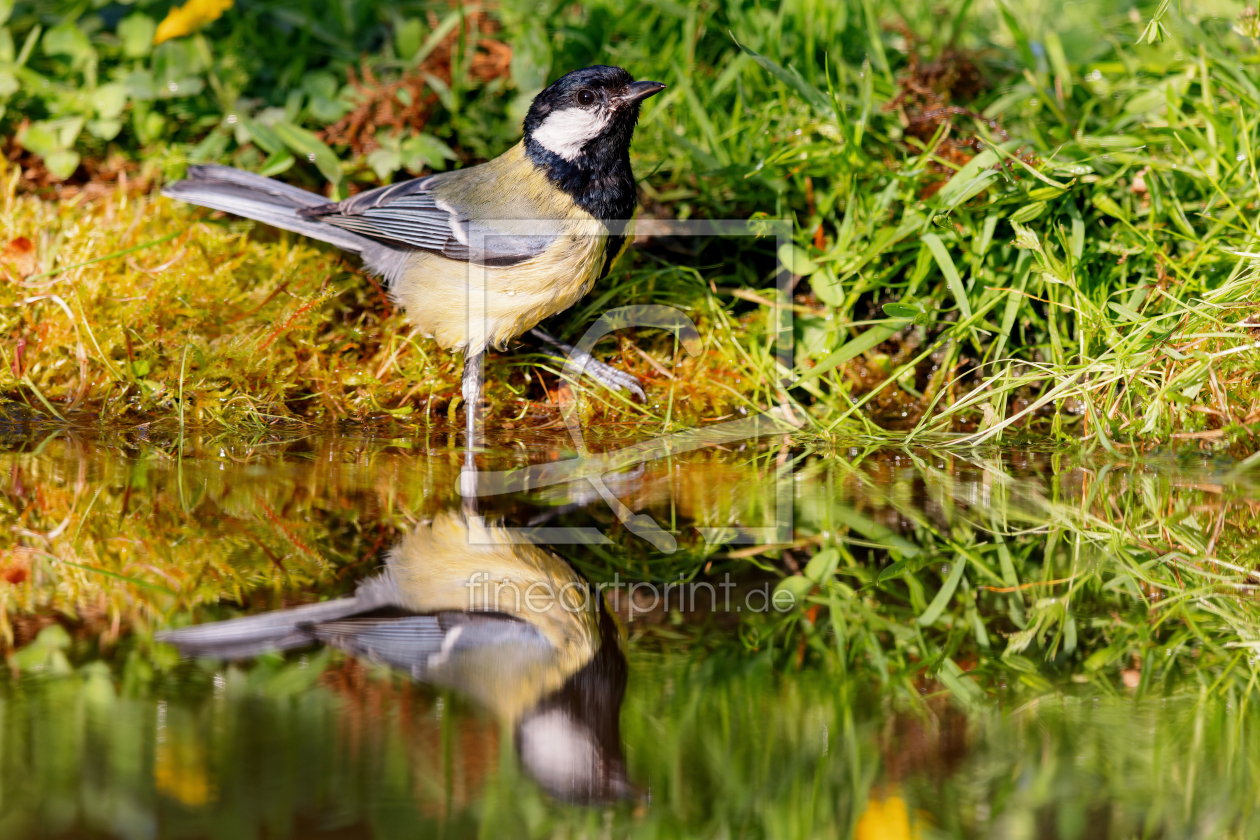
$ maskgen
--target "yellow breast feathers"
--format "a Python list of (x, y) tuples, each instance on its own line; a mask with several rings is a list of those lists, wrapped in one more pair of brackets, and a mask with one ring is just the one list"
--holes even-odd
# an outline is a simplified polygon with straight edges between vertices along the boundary
[(514, 616), (536, 627), (556, 650), (559, 661), (558, 674), (566, 678), (593, 657), (600, 644), (598, 624), (598, 599), (602, 597), (561, 558), (537, 545), (514, 543), (499, 529), (446, 511), (437, 515), (431, 525), (421, 526), (404, 538), (389, 556), (388, 563), (406, 607), (421, 613), (449, 611), (490, 611)]
[(433, 189), (436, 196), (460, 207), (494, 206), (499, 219), (481, 220), (506, 234), (556, 235), (542, 254), (508, 267), (487, 267), (452, 260), (427, 251), (414, 251), (394, 284), (393, 293), (413, 324), (443, 347), (477, 353), (491, 346), (499, 348), (553, 314), (566, 310), (587, 293), (611, 256), (606, 253), (608, 230), (604, 224), (577, 206), (569, 196), (552, 185), (545, 175), (526, 157), (522, 143), (495, 160), (473, 171), (453, 173)]

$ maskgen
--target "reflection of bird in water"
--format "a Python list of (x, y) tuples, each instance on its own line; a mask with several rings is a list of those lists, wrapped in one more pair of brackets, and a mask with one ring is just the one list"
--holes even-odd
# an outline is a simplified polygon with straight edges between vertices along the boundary
[(511, 725), (525, 770), (552, 795), (565, 800), (607, 800), (633, 794), (621, 754), (619, 715), (627, 678), (621, 628), (604, 604), (602, 595), (559, 556), (537, 545), (510, 543), (507, 533), (476, 518), (445, 513), (403, 538), (388, 555), (386, 570), (360, 584), (353, 597), (160, 633), (157, 639), (177, 645), (187, 655), (234, 659), (321, 641), (359, 657), (404, 670), (419, 681), (459, 689)]

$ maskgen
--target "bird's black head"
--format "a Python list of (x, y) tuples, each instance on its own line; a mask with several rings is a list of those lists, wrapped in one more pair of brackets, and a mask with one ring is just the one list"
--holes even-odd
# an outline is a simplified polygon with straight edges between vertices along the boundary
[(634, 208), (634, 183), (629, 164), (628, 151), (642, 100), (664, 89), (664, 84), (647, 81), (636, 82), (625, 69), (608, 66), (592, 66), (566, 74), (540, 93), (533, 102), (524, 123), (526, 151), (535, 164), (546, 169), (554, 181), (589, 212), (602, 219), (628, 218)]

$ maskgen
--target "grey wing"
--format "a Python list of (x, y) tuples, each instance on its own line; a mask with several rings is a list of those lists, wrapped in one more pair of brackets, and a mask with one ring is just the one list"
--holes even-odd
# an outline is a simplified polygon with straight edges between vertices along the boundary
[(441, 173), (378, 188), (337, 203), (304, 208), (297, 213), (302, 216), (312, 217), (363, 236), (393, 245), (420, 249), (440, 254), (450, 259), (496, 267), (510, 266), (541, 255), (556, 236), (548, 234), (536, 235), (498, 230), (492, 225), (481, 223), (478, 219), (494, 220), (493, 207), (479, 213), (438, 198), (429, 190), (451, 173)]
[(302, 629), (316, 639), (352, 654), (407, 671), (419, 678), (424, 678), (427, 673), (470, 652), (496, 648), (550, 646), (539, 630), (525, 622), (504, 616), (457, 613), (441, 613), (434, 615), (350, 618), (306, 625)]
[(428, 192), (430, 188), (440, 182), (443, 176), (450, 173), (441, 173), (383, 186), (361, 193), (337, 204), (325, 205), (329, 212), (333, 212), (333, 207), (338, 212), (349, 215), (357, 215), (367, 210), (387, 205), (400, 198)]

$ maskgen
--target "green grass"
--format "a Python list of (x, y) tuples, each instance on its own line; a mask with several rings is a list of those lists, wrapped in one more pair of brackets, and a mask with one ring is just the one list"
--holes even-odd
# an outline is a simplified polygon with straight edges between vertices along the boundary
[[(941, 16), (932, 4), (796, 2), (770, 9), (744, 3), (501, 7), (460, 22), (459, 11), (419, 4), (337, 6), (242, 3), (194, 36), (146, 49), (135, 16), (162, 17), (163, 3), (78, 12), (17, 3), (6, 28), (17, 49), (35, 36), (2, 118), (8, 132), (84, 116), (90, 85), (117, 79), (128, 91), (109, 141), (96, 113), (70, 145), (84, 162), (60, 192), (80, 202), (47, 208), (29, 196), (55, 197), (47, 174), (29, 151), (9, 174), (6, 229), (31, 240), (36, 274), (179, 235), (129, 258), (144, 268), (184, 258), (154, 282), (119, 258), (31, 281), (64, 301), (99, 347), (61, 327), (58, 301), (10, 284), (14, 306), (0, 387), (38, 408), (85, 409), (104, 419), (194, 416), (235, 426), (407, 415), (428, 420), (453, 408), (455, 360), (414, 338), (372, 289), (326, 251), (243, 227), (123, 193), (108, 180), (128, 171), (130, 189), (177, 176), (186, 160), (216, 160), (271, 171), (302, 185), (342, 192), (395, 174), (486, 159), (515, 141), (521, 106), (548, 76), (592, 62), (616, 62), (671, 86), (645, 108), (634, 150), (648, 215), (674, 218), (792, 216), (800, 232), (795, 295), (796, 387), (781, 391), (766, 329), (774, 259), (768, 247), (732, 253), (712, 242), (688, 258), (659, 245), (634, 252), (585, 306), (552, 326), (575, 334), (605, 306), (657, 300), (679, 306), (700, 322), (707, 351), (668, 380), (623, 341), (612, 356), (648, 379), (653, 398), (642, 409), (594, 392), (588, 417), (655, 428), (787, 401), (801, 407), (813, 431), (826, 436), (997, 441), (1023, 430), (1087, 439), (1108, 450), (1181, 435), (1246, 456), (1255, 450), (1257, 346), (1249, 325), (1256, 298), (1256, 112), (1260, 104), (1256, 43), (1231, 29), (1237, 8), (1204, 3), (1164, 10), (1160, 43), (1137, 44), (1151, 13), (1113, 2), (1072, 5), (958, 3)], [(507, 357), (492, 364), (494, 417), (555, 423), (556, 365)], [(382, 122), (375, 147), (345, 127), (326, 132), (315, 163), (294, 160), (284, 143), (387, 100), (400, 115), (414, 86), (427, 104), (402, 133)], [(103, 289), (183, 283), (187, 316), (162, 292), (120, 308)], [(169, 75), (192, 80), (169, 98), (144, 99), (142, 80)], [(23, 382), (12, 356), (20, 339), (41, 349), (40, 369)], [(633, 339), (667, 366), (675, 350), (658, 336)], [(269, 339), (268, 327), (307, 305), (283, 336)], [(115, 336), (120, 318), (136, 324), (129, 348)], [(304, 285), (269, 298), (292, 270)], [(189, 400), (154, 397), (137, 379)], [(128, 202), (124, 230), (110, 216)], [(300, 38), (271, 38), (291, 26)]]

